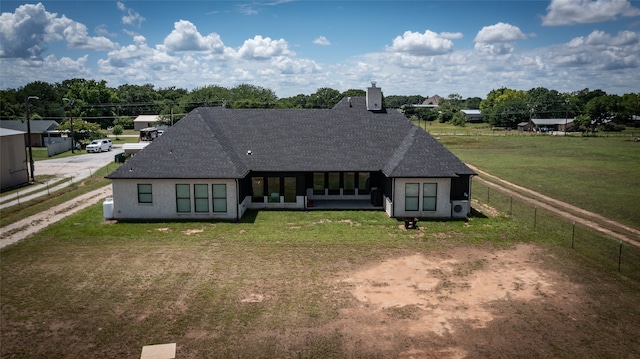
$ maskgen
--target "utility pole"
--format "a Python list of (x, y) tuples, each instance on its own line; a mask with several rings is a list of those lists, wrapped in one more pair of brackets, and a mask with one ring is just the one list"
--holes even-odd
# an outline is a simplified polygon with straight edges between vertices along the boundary
[(31, 133), (30, 122), (30, 106), (29, 101), (32, 99), (39, 100), (39, 96), (29, 96), (25, 98), (26, 112), (27, 128), (28, 138), (28, 143), (30, 163), (30, 168), (31, 182), (35, 181), (34, 169), (35, 167), (33, 158), (32, 145)]
[(70, 123), (71, 139), (72, 149), (71, 150), (74, 155), (74, 151), (75, 150), (74, 135), (73, 122), (72, 113), (74, 102), (74, 101), (67, 98), (63, 98), (63, 101), (69, 103), (69, 117)]

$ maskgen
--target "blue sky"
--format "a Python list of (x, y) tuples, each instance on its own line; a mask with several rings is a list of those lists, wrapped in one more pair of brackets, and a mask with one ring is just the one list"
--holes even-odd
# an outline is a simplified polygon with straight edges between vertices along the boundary
[(157, 88), (173, 86), (190, 89), (210, 85), (230, 87), (248, 83), (274, 90), (280, 98), (313, 93), (320, 87), (329, 87), (341, 91), (366, 88), (374, 79), (387, 95), (448, 95), (454, 93), (467, 97), (485, 97), (489, 91), (502, 87), (525, 90), (540, 86), (565, 92), (589, 88), (620, 94), (640, 91), (640, 1), (619, 0), (453, 1), (113, 1), (53, 1), (31, 2), (3, 0), (0, 4), (0, 89), (17, 88), (33, 81), (57, 82), (76, 77), (107, 81), (108, 86), (116, 87), (122, 84), (152, 84)]

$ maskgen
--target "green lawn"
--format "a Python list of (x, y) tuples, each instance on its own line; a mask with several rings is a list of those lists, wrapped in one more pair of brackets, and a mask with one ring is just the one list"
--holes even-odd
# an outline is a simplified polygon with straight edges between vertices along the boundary
[(497, 176), (526, 187), (638, 228), (640, 219), (640, 144), (627, 137), (567, 137), (545, 136), (437, 136), (438, 140), (464, 161)]
[[(397, 357), (413, 346), (435, 354), (453, 345), (472, 352), (499, 353), (503, 357), (528, 357), (532, 351), (539, 357), (622, 357), (640, 354), (640, 347), (627, 344), (636, 339), (637, 329), (640, 257), (634, 251), (635, 265), (625, 263), (622, 274), (616, 272), (616, 259), (593, 256), (569, 249), (567, 238), (531, 230), (528, 224), (502, 217), (488, 218), (481, 216), (465, 221), (420, 221), (420, 230), (406, 231), (398, 220), (388, 218), (383, 211), (250, 211), (241, 223), (210, 222), (134, 223), (107, 223), (102, 220), (102, 207), (98, 204), (55, 224), (36, 235), (0, 251), (1, 330), (2, 358), (67, 357), (139, 357), (142, 345), (177, 342), (179, 357), (208, 358), (365, 358)], [(524, 242), (534, 242), (549, 253), (542, 255), (546, 270), (555, 271), (584, 288), (585, 303), (573, 303), (581, 312), (561, 311), (543, 304), (504, 300), (491, 302), (494, 313), (506, 313), (485, 328), (473, 328), (473, 321), (458, 319), (456, 334), (414, 336), (398, 331), (388, 338), (395, 346), (382, 348), (368, 334), (351, 330), (353, 324), (374, 330), (391, 322), (400, 325), (429, 325), (414, 320), (431, 309), (409, 306), (388, 308), (379, 313), (356, 301), (351, 294), (352, 285), (337, 281), (348, 273), (385, 262), (388, 258), (435, 253), (445, 254), (457, 248), (476, 248), (487, 252), (486, 259), (460, 263), (454, 277), (486, 267), (494, 251)], [(445, 280), (438, 291), (445, 299), (449, 289), (464, 290)], [(428, 278), (446, 274), (434, 269), (423, 274)], [(353, 348), (354, 336), (361, 336), (361, 346)], [(579, 249), (589, 245), (580, 234)], [(263, 296), (258, 302), (243, 302), (257, 295)], [(509, 332), (509, 341), (494, 341)], [(352, 311), (368, 311), (361, 316), (351, 316)], [(384, 280), (373, 287), (385, 291)]]

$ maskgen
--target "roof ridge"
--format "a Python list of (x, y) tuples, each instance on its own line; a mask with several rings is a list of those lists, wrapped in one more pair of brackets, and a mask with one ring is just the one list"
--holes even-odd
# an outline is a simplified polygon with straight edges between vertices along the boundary
[(400, 145), (396, 149), (387, 162), (384, 168), (384, 172), (387, 174), (391, 174), (400, 163), (400, 162), (404, 157), (406, 153), (412, 145), (415, 139), (415, 135), (418, 129), (419, 128), (415, 126), (411, 126), (411, 127), (407, 134), (403, 139)]

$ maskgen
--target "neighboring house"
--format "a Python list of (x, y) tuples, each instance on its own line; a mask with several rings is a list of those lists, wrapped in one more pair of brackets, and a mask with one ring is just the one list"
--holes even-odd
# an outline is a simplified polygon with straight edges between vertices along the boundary
[(443, 98), (436, 94), (436, 95), (427, 98), (420, 104), (414, 105), (414, 107), (433, 108), (439, 107), (438, 106), (442, 99)]
[(527, 121), (523, 122), (521, 122), (517, 124), (517, 130), (521, 132), (526, 132), (530, 131), (531, 125), (531, 123)]
[(390, 217), (466, 218), (470, 211), (471, 177), (476, 174), (429, 134), (412, 123), (397, 111), (386, 111), (382, 106), (382, 91), (374, 85), (367, 89), (367, 97), (343, 98), (333, 109), (246, 109), (200, 108), (193, 110), (162, 136), (158, 138), (107, 177), (113, 180), (114, 219), (214, 219), (239, 220), (247, 209), (313, 209), (317, 208), (385, 210)]
[[(56, 129), (60, 124), (53, 120), (36, 120), (30, 119), (31, 137), (31, 145), (34, 147), (45, 147), (50, 143), (59, 140), (62, 135)], [(24, 132), (25, 141), (28, 145), (28, 133), (27, 122), (22, 120), (0, 120), (0, 127)]]
[(134, 124), (134, 129), (135, 131), (139, 131), (146, 128), (152, 127), (156, 127), (160, 120), (160, 115), (140, 115), (135, 118), (133, 122)]
[(570, 118), (563, 118), (559, 119), (558, 118), (554, 119), (531, 119), (532, 125), (535, 130), (544, 132), (559, 131), (565, 132), (564, 131), (571, 128), (574, 119)]
[(472, 109), (470, 110), (461, 110), (465, 118), (466, 123), (467, 122), (483, 122), (483, 115), (482, 115), (480, 110), (476, 109)]
[(0, 128), (0, 189), (3, 190), (28, 183), (27, 156), (25, 141), (25, 132), (4, 128)]

